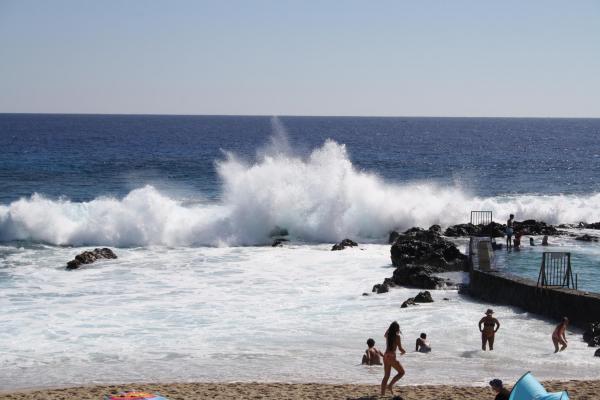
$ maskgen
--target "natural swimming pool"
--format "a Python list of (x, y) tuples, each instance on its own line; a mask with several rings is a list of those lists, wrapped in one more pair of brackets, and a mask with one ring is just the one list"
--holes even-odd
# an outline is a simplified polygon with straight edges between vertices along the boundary
[[(584, 242), (576, 240), (571, 236), (563, 236), (549, 237), (549, 246), (541, 246), (542, 236), (533, 236), (535, 245), (530, 247), (529, 236), (523, 236), (521, 249), (517, 251), (503, 249), (494, 252), (495, 261), (495, 268), (505, 270), (511, 273), (529, 278), (537, 281), (542, 260), (542, 255), (544, 251), (571, 252), (571, 265), (574, 277), (577, 273), (578, 287), (581, 290), (600, 293), (600, 242)], [(587, 233), (593, 236), (599, 234), (595, 230), (573, 230), (572, 233), (578, 236)], [(496, 242), (501, 243), (503, 238), (498, 238)]]

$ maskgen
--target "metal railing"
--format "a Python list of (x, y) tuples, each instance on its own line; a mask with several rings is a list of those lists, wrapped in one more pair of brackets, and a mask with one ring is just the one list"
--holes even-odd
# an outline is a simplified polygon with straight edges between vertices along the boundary
[(470, 223), (474, 225), (487, 225), (491, 224), (492, 220), (492, 211), (471, 211), (471, 214)]
[(574, 280), (571, 264), (571, 256), (570, 252), (544, 252), (538, 278), (537, 287), (556, 287), (577, 289), (577, 275)]

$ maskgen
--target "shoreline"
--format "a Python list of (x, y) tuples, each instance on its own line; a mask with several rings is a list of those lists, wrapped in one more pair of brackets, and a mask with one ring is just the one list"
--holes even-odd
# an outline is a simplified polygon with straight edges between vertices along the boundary
[[(105, 395), (114, 394), (127, 390), (145, 391), (160, 394), (171, 400), (209, 399), (256, 399), (273, 400), (282, 398), (291, 399), (344, 399), (353, 400), (392, 399), (391, 395), (379, 396), (379, 385), (349, 384), (296, 383), (263, 383), (259, 382), (239, 383), (198, 383), (137, 383), (106, 385), (78, 386), (72, 387), (0, 391), (0, 400), (62, 400), (66, 399), (93, 400), (101, 399)], [(422, 400), (435, 399), (446, 400), (467, 398), (477, 400), (485, 400), (493, 398), (493, 393), (488, 386), (434, 385), (409, 385), (405, 386), (401, 384), (395, 387), (394, 394), (399, 395), (405, 400)], [(555, 380), (542, 382), (549, 393), (567, 389), (571, 398), (579, 400), (592, 400), (600, 390), (600, 379), (593, 380)], [(514, 382), (510, 382), (507, 388), (512, 388)]]

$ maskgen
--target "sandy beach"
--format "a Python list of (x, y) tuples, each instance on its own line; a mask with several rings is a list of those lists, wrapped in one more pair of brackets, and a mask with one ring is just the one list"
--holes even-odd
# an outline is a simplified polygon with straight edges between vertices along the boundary
[[(224, 400), (229, 399), (345, 399), (356, 400), (379, 399), (391, 399), (392, 396), (378, 397), (378, 385), (357, 385), (345, 384), (339, 385), (310, 383), (298, 384), (276, 383), (174, 383), (172, 384), (139, 384), (96, 386), (5, 392), (0, 392), (0, 399), (23, 400), (62, 400), (73, 399), (84, 400), (101, 399), (104, 395), (129, 390), (147, 391), (160, 394), (171, 400), (212, 399)], [(490, 387), (472, 387), (441, 385), (420, 385), (418, 386), (398, 386), (394, 392), (406, 400), (450, 400), (459, 399), (488, 400), (494, 397)], [(571, 399), (582, 400), (596, 399), (600, 390), (600, 380), (572, 381), (552, 381), (543, 383), (549, 392), (567, 389)]]

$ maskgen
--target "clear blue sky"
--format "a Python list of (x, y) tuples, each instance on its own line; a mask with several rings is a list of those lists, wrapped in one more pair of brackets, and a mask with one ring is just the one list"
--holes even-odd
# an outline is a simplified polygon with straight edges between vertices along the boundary
[(385, 1), (220, 1), (54, 1), (0, 0), (0, 112), (316, 115), (471, 116), (509, 116), (600, 117), (600, 1), (522, 1), (443, 0)]

